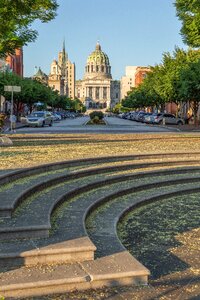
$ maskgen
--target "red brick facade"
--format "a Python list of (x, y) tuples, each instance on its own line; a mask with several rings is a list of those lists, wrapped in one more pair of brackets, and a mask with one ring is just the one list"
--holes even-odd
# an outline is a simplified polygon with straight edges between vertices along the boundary
[(21, 49), (16, 49), (14, 55), (11, 55), (7, 56), (6, 61), (7, 62), (14, 73), (22, 77), (23, 77), (23, 50)]
[(135, 75), (135, 86), (138, 87), (143, 81), (146, 76), (147, 73), (150, 72), (150, 68), (146, 67), (137, 67)]

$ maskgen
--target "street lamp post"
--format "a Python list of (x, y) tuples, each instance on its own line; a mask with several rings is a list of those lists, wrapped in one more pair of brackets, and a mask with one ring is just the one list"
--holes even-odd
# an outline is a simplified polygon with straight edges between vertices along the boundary
[(13, 105), (14, 107), (13, 102), (13, 93), (16, 92), (21, 92), (21, 86), (4, 86), (4, 91), (9, 92), (11, 92), (11, 113), (10, 117), (11, 123), (11, 132), (13, 129)]

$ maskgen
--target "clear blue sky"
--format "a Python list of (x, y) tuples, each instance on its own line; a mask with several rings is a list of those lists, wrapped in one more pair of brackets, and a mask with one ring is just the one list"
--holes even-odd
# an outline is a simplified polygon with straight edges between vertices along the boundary
[(24, 47), (24, 66), (25, 76), (32, 76), (34, 73), (34, 66), (41, 67), (44, 72), (49, 74), (50, 70), (50, 65), (53, 59), (57, 58), (58, 53), (62, 48), (63, 40), (65, 37), (66, 49), (70, 61), (76, 63), (76, 79), (81, 79), (84, 73), (84, 69), (88, 55), (94, 50), (97, 40), (99, 40), (103, 50), (109, 57), (112, 70), (113, 79), (119, 79), (125, 74), (125, 66), (137, 65), (142, 66), (154, 65), (162, 61), (162, 53), (168, 51), (172, 53), (176, 45), (182, 48), (187, 48), (183, 45), (180, 33), (181, 24), (176, 16), (176, 12), (173, 4), (174, 0), (58, 0), (59, 6), (57, 17), (51, 22), (44, 24), (37, 22), (33, 24), (33, 28), (37, 29), (39, 33), (38, 38), (35, 43), (31, 43), (26, 47)]

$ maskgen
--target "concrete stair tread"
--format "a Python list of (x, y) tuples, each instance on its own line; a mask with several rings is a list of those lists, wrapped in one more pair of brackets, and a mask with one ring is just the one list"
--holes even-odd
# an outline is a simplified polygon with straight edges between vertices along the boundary
[(134, 207), (141, 203), (155, 201), (160, 201), (167, 198), (176, 197), (182, 195), (190, 193), (200, 195), (200, 185), (193, 185), (193, 187), (190, 191), (190, 185), (183, 187), (171, 189), (166, 192), (151, 193), (151, 195), (145, 195), (145, 191), (141, 194), (135, 195), (131, 193), (123, 197), (117, 198), (111, 201), (110, 205), (106, 205), (98, 206), (98, 209), (94, 210), (94, 213), (89, 211), (88, 214), (90, 220), (86, 220), (87, 228), (87, 232), (89, 236), (93, 242), (97, 247), (96, 257), (101, 257), (106, 255), (110, 255), (118, 251), (122, 251), (124, 247), (119, 240), (117, 233), (117, 224), (121, 216), (126, 212), (130, 210), (134, 209)]
[[(25, 225), (15, 220), (25, 217), (27, 227), (38, 230), (43, 226), (45, 231), (36, 239), (3, 241), (0, 245), (0, 295), (7, 297), (39, 296), (43, 294), (60, 293), (77, 289), (85, 289), (109, 286), (131, 284), (147, 284), (149, 271), (125, 250), (117, 236), (116, 225), (119, 218), (125, 211), (141, 201), (154, 201), (185, 193), (200, 193), (200, 166), (199, 159), (200, 153), (190, 153), (180, 154), (174, 153), (170, 154), (132, 155), (93, 159), (86, 159), (52, 164), (28, 169), (23, 172), (19, 171), (14, 174), (7, 174), (4, 179), (0, 173), (0, 183), (6, 184), (8, 179), (16, 180), (22, 173), (22, 178), (43, 172), (42, 178), (46, 181), (41, 189), (46, 193), (47, 203), (50, 202), (48, 197), (50, 194), (46, 188), (52, 186), (55, 191), (55, 195), (52, 191), (52, 203), (47, 207), (44, 201), (36, 205), (37, 201), (27, 202), (27, 207), (36, 215), (34, 224), (26, 213), (26, 198), (18, 202), (23, 206), (17, 210), (12, 221), (8, 220), (7, 225), (11, 225), (11, 230), (20, 225), (23, 231)], [(114, 173), (130, 170), (136, 175), (141, 168), (144, 174), (140, 177), (142, 184), (136, 179), (116, 181), (110, 185), (105, 185), (107, 178), (111, 178)], [(94, 211), (96, 211), (98, 226), (102, 228), (96, 235), (97, 239), (94, 246), (91, 232), (85, 229), (85, 219)], [(75, 168), (70, 170), (72, 176), (66, 183), (65, 190), (53, 185), (62, 178), (64, 167)], [(48, 179), (46, 171), (58, 169), (55, 182)], [(35, 265), (32, 267), (20, 267), (13, 269), (16, 256), (25, 265)], [(96, 247), (99, 252), (103, 248), (105, 252), (99, 259), (93, 260)], [(71, 189), (77, 190), (83, 185), (79, 195), (73, 194), (68, 198), (66, 194)], [(164, 168), (170, 169), (169, 180), (163, 180), (162, 173)], [(181, 181), (176, 180), (176, 171), (180, 174), (187, 173), (186, 177)], [(88, 189), (84, 190), (88, 183), (95, 186), (93, 190)], [(153, 178), (152, 172), (160, 173), (161, 177)], [(53, 225), (49, 237), (47, 237), (50, 229), (50, 216)], [(102, 207), (104, 211), (100, 219), (98, 213)], [(82, 172), (80, 180), (76, 181), (77, 174)], [(30, 185), (33, 192), (37, 185)], [(132, 200), (127, 202), (125, 195)], [(0, 226), (2, 230), (7, 221)], [(44, 205), (42, 212), (40, 204)], [(151, 182), (155, 181), (154, 187)], [(37, 213), (41, 210), (41, 214)]]
[[(23, 214), (16, 217), (10, 220), (4, 220), (4, 222), (0, 223), (0, 233), (9, 233), (21, 232), (18, 236), (24, 237), (23, 232), (30, 231), (30, 238), (31, 236), (31, 232), (41, 231), (44, 230), (45, 237), (51, 227), (50, 222), (50, 215), (52, 210), (52, 206), (57, 202), (56, 195), (62, 191), (63, 195), (61, 193), (60, 197), (65, 197), (65, 195), (69, 195), (66, 200), (70, 200), (70, 192), (73, 197), (73, 191), (79, 191), (76, 187), (77, 183), (71, 186), (67, 185), (62, 188), (58, 187), (53, 191), (51, 191), (41, 196), (37, 197), (37, 202), (35, 203), (33, 202)], [(98, 194), (91, 195), (89, 199), (85, 199), (84, 203), (79, 202), (78, 221), (71, 217), (72, 221), (71, 225), (75, 227), (77, 221), (79, 224), (79, 220), (83, 221), (83, 215), (88, 206), (97, 201), (101, 194), (106, 196), (114, 190), (116, 192), (123, 188), (124, 184), (127, 187), (135, 187), (144, 186), (147, 184), (138, 184), (136, 179), (137, 175), (133, 174), (133, 180), (126, 176), (117, 177), (127, 179), (129, 180), (117, 183), (110, 184), (108, 189), (106, 185), (98, 189)], [(69, 210), (72, 215), (72, 211), (71, 206), (73, 209), (74, 218), (77, 214), (76, 201), (72, 201), (69, 205)], [(92, 183), (91, 189), (97, 187), (93, 184), (103, 182), (100, 180), (93, 180), (93, 178), (89, 178)], [(153, 180), (152, 179), (147, 179), (153, 184), (158, 183), (158, 178)], [(65, 219), (70, 219), (70, 215), (69, 214), (64, 216)], [(197, 177), (192, 179), (198, 181), (200, 177)], [(163, 183), (167, 183), (167, 180), (164, 180)], [(71, 192), (67, 189), (71, 187)], [(81, 197), (85, 194), (81, 192)], [(83, 189), (81, 190), (87, 190), (87, 188)], [(190, 181), (188, 184), (192, 184)], [(115, 176), (113, 178), (118, 178)], [(190, 180), (190, 177), (187, 179)], [(151, 189), (151, 185), (149, 188)], [(111, 178), (109, 180), (113, 179)]]
[(97, 259), (93, 261), (81, 262), (81, 264), (86, 272), (89, 273), (93, 280), (106, 279), (113, 279), (124, 276), (124, 277), (128, 276), (143, 275), (148, 275), (150, 274), (149, 270), (145, 267), (138, 261), (127, 251), (123, 251), (118, 253), (117, 253)]
[[(50, 177), (52, 176), (53, 178), (45, 181), (45, 182), (34, 185), (20, 194), (21, 188), (19, 193), (19, 186), (17, 191), (15, 193), (15, 189), (8, 191), (4, 191), (0, 201), (0, 216), (9, 216), (14, 208), (27, 198), (29, 196), (39, 190), (49, 187), (54, 184), (72, 179), (73, 178), (77, 177), (77, 178), (86, 176), (90, 176), (96, 173), (106, 173), (118, 170), (123, 170), (134, 168), (138, 169), (142, 168), (155, 167), (170, 166), (179, 165), (198, 165), (198, 161), (194, 160), (188, 161), (182, 161), (171, 162), (173, 161), (168, 162), (140, 163), (136, 163), (130, 164), (130, 162), (123, 165), (119, 163), (118, 165), (98, 168), (87, 169), (79, 172), (73, 172), (70, 174), (61, 176), (49, 175)], [(16, 196), (12, 196), (16, 194)]]
[(88, 250), (86, 249), (95, 251), (97, 249), (87, 236), (82, 237), (71, 240), (57, 242), (53, 243), (48, 242), (48, 244), (39, 247), (39, 245), (34, 241), (23, 241), (12, 243), (2, 243), (1, 247), (0, 258), (5, 257), (3, 258), (19, 255), (20, 257), (24, 257), (34, 255), (38, 255), (52, 252), (57, 253), (76, 251), (82, 251), (83, 249)]
[(140, 263), (126, 251), (93, 261), (69, 264), (55, 265), (48, 265), (29, 267), (22, 267), (17, 269), (4, 272), (0, 278), (0, 292), (2, 296), (9, 297), (18, 297), (36, 295), (49, 294), (52, 290), (58, 292), (67, 292), (76, 289), (80, 289), (96, 288), (108, 286), (115, 286), (123, 283), (130, 284), (130, 283), (135, 284), (139, 283), (142, 284), (147, 284), (149, 270)]
[[(29, 256), (35, 256), (47, 253), (49, 251), (56, 253), (57, 249), (61, 249), (62, 244), (65, 247), (70, 244), (70, 240), (75, 240), (85, 236), (85, 227), (84, 223), (86, 212), (88, 213), (93, 205), (101, 205), (101, 199), (105, 203), (105, 191), (102, 192), (103, 197), (99, 198), (99, 193), (85, 199), (80, 195), (80, 202), (82, 199), (82, 207), (80, 207), (79, 203), (73, 202), (73, 207), (69, 210), (66, 211), (62, 209), (63, 216), (61, 224), (58, 224), (59, 228), (54, 235), (49, 238), (44, 239), (17, 241), (10, 241), (2, 243), (0, 249), (0, 257), (14, 257), (13, 253), (14, 249), (18, 252), (18, 256), (22, 257)], [(122, 210), (123, 210), (127, 207), (145, 199), (146, 191), (137, 193), (134, 195), (132, 190), (131, 202), (120, 201), (119, 211), (113, 211), (111, 206), (110, 213), (112, 217), (111, 223), (108, 224), (108, 220), (105, 216), (105, 222), (99, 221), (100, 230), (97, 234), (99, 242), (98, 247), (103, 253), (104, 256), (106, 252), (110, 254), (116, 251), (120, 251), (124, 250), (116, 235), (115, 225), (116, 213), (120, 215)], [(185, 187), (183, 185), (170, 187), (170, 192), (178, 192), (199, 186), (196, 184), (190, 185), (186, 184)], [(162, 190), (158, 189), (151, 193), (151, 197), (159, 197), (160, 195), (165, 194), (165, 186)], [(94, 253), (95, 250), (95, 246), (88, 241), (89, 246)], [(66, 220), (71, 218), (69, 217), (72, 216), (70, 224), (66, 224)], [(109, 199), (110, 189), (107, 195)], [(118, 197), (114, 193), (114, 198)], [(121, 195), (119, 199), (123, 199)], [(106, 228), (108, 228), (108, 232), (106, 232)], [(19, 254), (23, 252), (23, 255)], [(110, 248), (110, 243), (112, 244)]]
[[(63, 194), (67, 192), (67, 188), (73, 190), (73, 188), (77, 186), (77, 184), (80, 185), (78, 181), (83, 182), (84, 180), (89, 183), (92, 181), (97, 182), (98, 180), (101, 181), (103, 177), (104, 179), (109, 178), (120, 176), (120, 170), (115, 176), (115, 172), (111, 172), (104, 174), (98, 174), (92, 177), (88, 176), (83, 178), (75, 179), (63, 183), (66, 187), (59, 186), (54, 188), (49, 192), (47, 192), (48, 196), (46, 198), (46, 194), (41, 196), (37, 196), (37, 201), (29, 204), (27, 210), (25, 209), (12, 220), (1, 220), (0, 224), (0, 228), (4, 227), (4, 223), (6, 223), (10, 226), (16, 226), (17, 217), (21, 217), (21, 221), (18, 225), (23, 224), (28, 218), (28, 222), (31, 223), (31, 218), (36, 220), (38, 214), (35, 214), (34, 210), (38, 211), (41, 225), (42, 225), (42, 220), (49, 214), (51, 209), (54, 202), (56, 202), (57, 195), (62, 194), (63, 189)], [(124, 175), (122, 170), (121, 180), (125, 180), (123, 178), (128, 175), (137, 178), (137, 174), (132, 173), (131, 169)], [(192, 169), (188, 168), (185, 169), (185, 173), (188, 173), (193, 170), (193, 173), (196, 173), (200, 172), (200, 168), (197, 167)], [(159, 177), (159, 171), (147, 172), (146, 173), (147, 176), (154, 176), (155, 172)], [(138, 173), (138, 177), (143, 176), (143, 173)], [(48, 224), (48, 222), (44, 220), (43, 225)], [(160, 170), (161, 176), (165, 171)], [(41, 209), (41, 202), (45, 209)], [(180, 168), (177, 172), (181, 172)], [(48, 197), (48, 201), (44, 200)], [(11, 192), (11, 197), (13, 194)], [(52, 200), (51, 202), (51, 198), (53, 198)], [(41, 198), (41, 200), (38, 199)], [(33, 224), (34, 227), (34, 221)], [(16, 190), (15, 193), (16, 195)]]

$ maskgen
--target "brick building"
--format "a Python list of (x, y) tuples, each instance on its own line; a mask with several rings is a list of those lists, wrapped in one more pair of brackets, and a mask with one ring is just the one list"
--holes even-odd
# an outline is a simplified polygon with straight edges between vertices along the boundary
[(150, 68), (146, 67), (144, 67), (138, 66), (135, 73), (135, 87), (139, 86), (143, 81), (146, 77), (148, 72), (149, 73), (150, 72)]
[(6, 62), (9, 66), (9, 67), (12, 71), (14, 73), (22, 77), (23, 77), (23, 50), (21, 49), (16, 49), (14, 55), (8, 55), (6, 58)]

